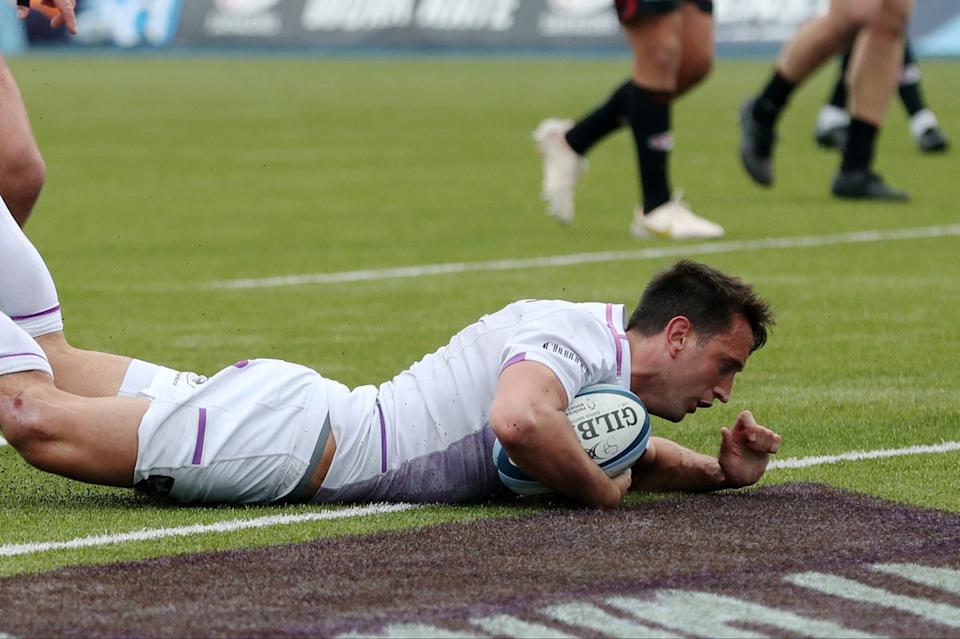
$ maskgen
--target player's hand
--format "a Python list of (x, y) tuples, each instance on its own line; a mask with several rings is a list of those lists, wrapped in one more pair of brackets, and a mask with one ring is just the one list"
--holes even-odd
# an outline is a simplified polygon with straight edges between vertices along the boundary
[(612, 482), (620, 492), (620, 496), (617, 503), (621, 501), (628, 491), (632, 482), (632, 470), (628, 467), (626, 470), (611, 478)]
[(757, 423), (750, 411), (742, 411), (732, 427), (721, 429), (722, 440), (718, 461), (725, 477), (727, 487), (735, 488), (751, 485), (760, 479), (765, 471), (771, 455), (778, 451), (782, 438), (771, 430)]
[[(35, 3), (46, 7), (58, 9), (58, 13), (51, 18), (50, 27), (57, 28), (65, 24), (67, 29), (72, 34), (77, 34), (76, 5), (76, 0), (34, 0)], [(18, 18), (24, 19), (29, 15), (30, 7), (17, 5)]]

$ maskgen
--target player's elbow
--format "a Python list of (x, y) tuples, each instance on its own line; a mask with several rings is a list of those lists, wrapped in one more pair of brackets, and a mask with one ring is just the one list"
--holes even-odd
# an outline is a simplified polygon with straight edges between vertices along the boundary
[(494, 407), (491, 411), (490, 420), (491, 428), (503, 446), (509, 450), (515, 447), (521, 447), (528, 443), (535, 437), (541, 417), (535, 407)]

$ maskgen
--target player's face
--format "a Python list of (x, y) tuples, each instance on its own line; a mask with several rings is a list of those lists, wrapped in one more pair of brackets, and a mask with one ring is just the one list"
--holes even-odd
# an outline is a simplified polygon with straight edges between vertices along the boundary
[(699, 408), (708, 408), (717, 400), (725, 403), (729, 400), (736, 374), (744, 368), (753, 343), (753, 334), (748, 322), (737, 314), (730, 329), (702, 341), (694, 332), (691, 347), (685, 348), (677, 355), (670, 395), (670, 405), (662, 416), (673, 421), (679, 421)]

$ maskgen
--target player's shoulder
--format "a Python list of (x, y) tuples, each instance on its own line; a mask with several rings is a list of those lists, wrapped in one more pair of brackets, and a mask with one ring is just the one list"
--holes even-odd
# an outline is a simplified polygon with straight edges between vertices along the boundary
[(584, 349), (606, 351), (612, 341), (611, 325), (607, 320), (610, 304), (594, 302), (572, 302), (564, 300), (525, 300), (516, 303), (523, 307), (518, 317), (517, 334), (525, 335), (529, 338), (539, 337), (543, 339), (545, 344), (549, 342), (558, 342), (579, 351)]
[(517, 301), (512, 306), (519, 307), (523, 315), (528, 319), (533, 321), (543, 319), (556, 318), (560, 320), (569, 319), (576, 319), (587, 322), (603, 324), (604, 312), (608, 304), (600, 302), (576, 302), (558, 299), (530, 299)]

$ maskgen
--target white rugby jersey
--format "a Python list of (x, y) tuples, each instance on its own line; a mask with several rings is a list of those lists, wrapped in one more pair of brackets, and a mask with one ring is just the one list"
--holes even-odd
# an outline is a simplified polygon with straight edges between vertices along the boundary
[(491, 456), (495, 438), (487, 418), (502, 370), (521, 361), (537, 361), (556, 373), (570, 401), (582, 386), (606, 382), (630, 388), (630, 346), (625, 334), (625, 310), (623, 305), (525, 299), (483, 317), (453, 336), (450, 342), (379, 387), (365, 386), (341, 394), (331, 393), (330, 415), (337, 451), (326, 478), (314, 501), (326, 502), (385, 501), (444, 502), (474, 501), (488, 497), (502, 490)]

